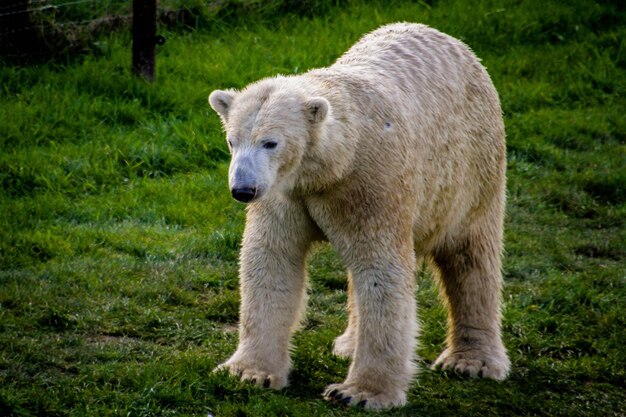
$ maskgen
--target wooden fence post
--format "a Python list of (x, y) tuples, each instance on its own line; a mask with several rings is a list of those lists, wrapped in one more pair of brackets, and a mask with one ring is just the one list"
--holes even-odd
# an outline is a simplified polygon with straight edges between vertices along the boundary
[(133, 0), (132, 37), (133, 37), (132, 54), (132, 69), (134, 74), (142, 77), (151, 82), (155, 80), (155, 61), (157, 0)]

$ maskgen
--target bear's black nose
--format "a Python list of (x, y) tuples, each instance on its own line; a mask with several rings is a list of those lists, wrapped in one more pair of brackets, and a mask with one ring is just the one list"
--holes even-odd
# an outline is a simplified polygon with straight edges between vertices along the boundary
[(241, 188), (233, 188), (231, 191), (232, 197), (239, 201), (246, 203), (250, 201), (255, 197), (257, 192), (256, 188), (243, 187)]

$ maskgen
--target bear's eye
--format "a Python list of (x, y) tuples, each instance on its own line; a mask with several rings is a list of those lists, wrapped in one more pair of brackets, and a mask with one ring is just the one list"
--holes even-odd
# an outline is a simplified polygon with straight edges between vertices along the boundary
[(233, 148), (233, 144), (232, 140), (229, 139), (228, 141), (227, 139), (228, 145), (231, 149)]
[(277, 142), (273, 141), (268, 141), (264, 143), (262, 145), (264, 149), (272, 149), (276, 148), (277, 144)]

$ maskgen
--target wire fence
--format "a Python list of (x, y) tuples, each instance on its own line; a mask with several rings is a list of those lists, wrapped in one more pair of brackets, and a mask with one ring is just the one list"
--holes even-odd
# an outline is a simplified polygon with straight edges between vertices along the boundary
[(108, 19), (110, 24), (115, 20), (117, 26), (123, 25), (121, 17), (130, 14), (130, 2), (122, 0), (5, 0), (0, 2), (0, 52), (4, 55), (31, 55), (42, 54), (48, 56), (73, 47), (81, 42), (84, 33), (87, 29)]
[[(26, 10), (8, 11), (3, 12), (0, 8), (0, 17), (2, 17), (20, 14), (28, 14), (36, 12), (47, 11), (58, 9), (64, 7), (68, 7), (74, 5), (88, 3), (94, 3), (98, 0), (79, 0), (75, 1), (59, 4), (46, 4), (42, 6), (38, 7), (34, 7), (26, 8)], [(13, 6), (9, 5), (4, 9), (10, 9), (20, 4), (18, 3), (14, 3)], [(40, 3), (44, 3), (44, 0), (40, 1)], [(32, 6), (32, 0), (31, 1)]]
[[(0, 0), (0, 57), (39, 56), (44, 59), (54, 56), (65, 56), (67, 52), (82, 51), (89, 51), (96, 42), (96, 37), (117, 30), (131, 30), (133, 0)], [(270, 20), (278, 16), (288, 13), (305, 16), (312, 16), (324, 14), (336, 6), (350, 2), (351, 0), (154, 0), (157, 4), (157, 20), (160, 25), (195, 29), (202, 28), (223, 27), (223, 22), (237, 22), (242, 20)]]
[(0, 2), (0, 35), (8, 36), (17, 32), (36, 31), (53, 28), (57, 30), (66, 27), (84, 26), (107, 19), (130, 16), (133, 1), (125, 0), (73, 0), (69, 1), (47, 0), (10, 0)]
[[(120, 29), (131, 29), (133, 0), (0, 0), (0, 54), (6, 56), (19, 56), (40, 55), (44, 58), (72, 51), (89, 49), (95, 38), (101, 34)], [(162, 0), (157, 2), (159, 16), (171, 21), (180, 21), (181, 11), (189, 5), (207, 5), (213, 3), (205, 0)]]

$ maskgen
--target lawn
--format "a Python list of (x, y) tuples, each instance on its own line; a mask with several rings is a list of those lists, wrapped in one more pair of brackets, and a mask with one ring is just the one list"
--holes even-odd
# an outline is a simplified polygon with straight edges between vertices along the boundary
[(446, 315), (428, 271), (420, 267), (416, 276), (422, 334), (418, 350), (422, 370), (410, 390), (408, 406), (380, 415), (417, 416), (626, 416), (626, 9), (621, 2), (581, 0), (563, 1), (350, 1), (320, 2), (326, 4), (320, 14), (293, 13), (240, 15), (204, 20), (195, 28), (163, 29), (169, 41), (158, 50), (157, 81), (149, 85), (130, 74), (130, 36), (122, 31), (99, 38), (94, 53), (24, 67), (0, 60), (0, 416), (347, 416), (367, 413), (330, 404), (320, 399), (324, 386), (344, 379), (349, 363), (331, 355), (332, 341), (347, 325), (345, 269), (329, 245), (319, 245), (309, 259), (309, 305), (304, 328), (295, 335), (290, 387), (278, 392), (263, 390), (210, 371), (234, 351), (237, 341), (238, 292), (237, 261), (246, 208), (231, 198), (227, 188), (228, 152), (218, 118), (207, 105), (207, 96), (214, 88), (241, 87), (266, 75), (298, 73), (329, 64), (366, 32), (391, 21), (423, 22), (466, 41), (483, 60), (501, 96), (508, 141), (508, 200), (506, 226), (504, 339), (513, 364), (511, 376), (504, 382), (474, 380), (426, 369), (444, 347)]

